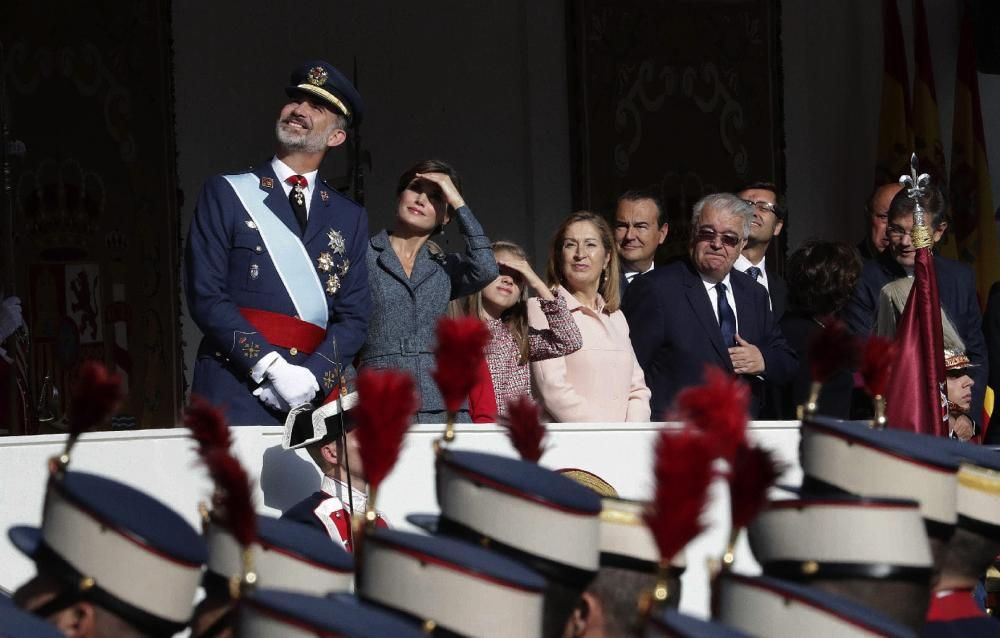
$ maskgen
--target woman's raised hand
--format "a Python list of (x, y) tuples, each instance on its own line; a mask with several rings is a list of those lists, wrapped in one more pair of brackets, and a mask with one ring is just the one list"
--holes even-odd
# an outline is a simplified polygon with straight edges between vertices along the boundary
[(449, 206), (456, 210), (465, 205), (465, 201), (452, 181), (449, 175), (444, 173), (430, 172), (428, 173), (416, 173), (415, 177), (424, 180), (431, 182), (439, 186)]

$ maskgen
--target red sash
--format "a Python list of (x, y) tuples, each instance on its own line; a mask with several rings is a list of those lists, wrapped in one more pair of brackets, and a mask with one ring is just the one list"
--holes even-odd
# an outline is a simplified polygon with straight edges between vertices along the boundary
[[(273, 345), (288, 349), (294, 348), (305, 354), (312, 354), (322, 342), (326, 335), (326, 330), (316, 325), (284, 314), (261, 310), (246, 308), (238, 308), (241, 314), (267, 341)], [(340, 391), (339, 382), (325, 397), (323, 403), (330, 403), (336, 399)]]
[(326, 334), (326, 330), (315, 325), (284, 314), (261, 310), (245, 308), (239, 308), (241, 315), (262, 334), (269, 343), (284, 348), (294, 348), (310, 355), (322, 342)]

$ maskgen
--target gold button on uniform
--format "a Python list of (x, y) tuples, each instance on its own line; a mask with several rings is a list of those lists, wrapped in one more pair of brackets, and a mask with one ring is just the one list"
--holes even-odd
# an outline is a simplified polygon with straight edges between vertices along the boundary
[(289, 353), (291, 356), (295, 356), (299, 353), (298, 352), (297, 348), (293, 347), (291, 349), (290, 347)]

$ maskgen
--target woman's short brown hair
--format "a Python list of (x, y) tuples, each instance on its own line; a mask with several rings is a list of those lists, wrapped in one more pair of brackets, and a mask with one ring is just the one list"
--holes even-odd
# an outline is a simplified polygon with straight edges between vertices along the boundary
[(816, 240), (810, 240), (790, 256), (787, 266), (787, 280), (790, 305), (818, 316), (833, 314), (842, 308), (850, 298), (861, 271), (861, 261), (855, 249), (847, 243)]

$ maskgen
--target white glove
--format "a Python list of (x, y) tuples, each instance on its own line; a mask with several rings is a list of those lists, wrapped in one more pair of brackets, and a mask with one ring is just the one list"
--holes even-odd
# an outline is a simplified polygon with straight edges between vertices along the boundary
[(283, 358), (279, 356), (267, 369), (264, 374), (265, 378), (271, 383), (275, 392), (292, 408), (311, 402), (319, 390), (319, 385), (313, 373), (304, 367), (290, 364)]
[(4, 299), (0, 306), (0, 341), (5, 340), (23, 325), (23, 317), (20, 298), (12, 296)]
[(288, 412), (290, 408), (288, 404), (281, 397), (275, 390), (273, 386), (270, 382), (265, 382), (253, 391), (253, 395), (257, 397), (263, 403), (267, 406), (279, 412)]

